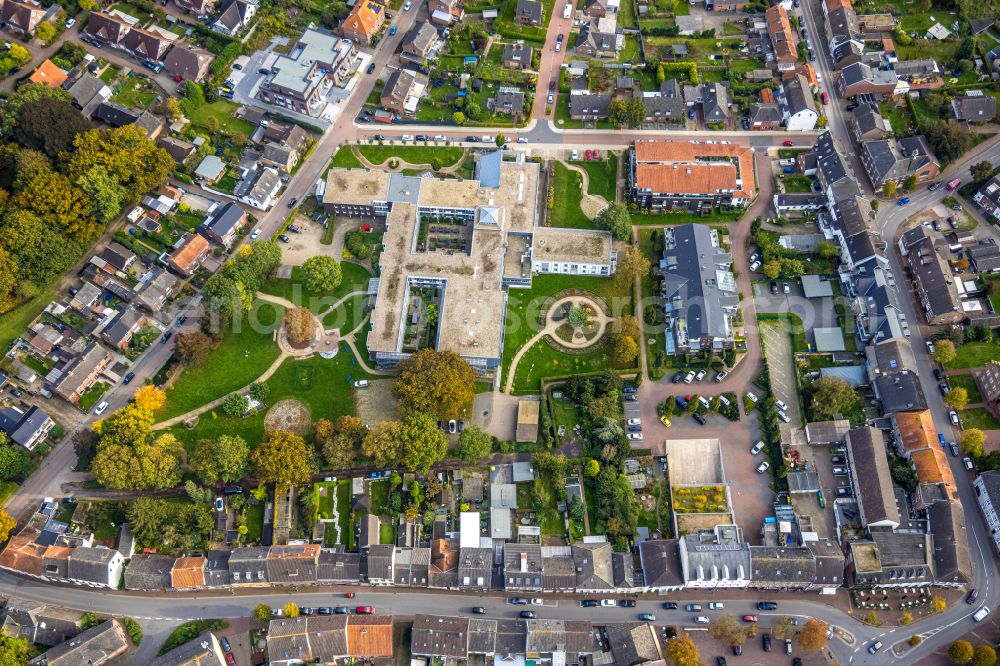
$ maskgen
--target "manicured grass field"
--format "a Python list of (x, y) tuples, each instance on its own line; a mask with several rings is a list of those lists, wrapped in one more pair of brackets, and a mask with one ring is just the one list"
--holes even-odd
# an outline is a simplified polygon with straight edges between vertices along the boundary
[(961, 375), (950, 375), (947, 379), (948, 383), (952, 388), (959, 387), (965, 388), (968, 394), (968, 404), (975, 404), (983, 401), (983, 397), (976, 384), (974, 377), (970, 374), (963, 374)]
[(522, 356), (517, 367), (513, 387), (513, 393), (532, 393), (540, 390), (542, 380), (551, 377), (560, 377), (569, 375), (599, 372), (606, 369), (629, 370), (616, 364), (611, 357), (609, 345), (599, 344), (590, 352), (580, 355), (567, 354), (554, 349), (544, 340), (539, 340)]
[(331, 159), (329, 167), (352, 168), (358, 168), (362, 165), (352, 150), (350, 146), (342, 145)]
[(552, 227), (587, 229), (594, 229), (594, 223), (582, 212), (580, 204), (582, 197), (581, 189), (582, 177), (579, 173), (566, 167), (560, 162), (553, 163), (552, 182), (556, 195), (550, 219)]
[(388, 509), (388, 501), (390, 485), (388, 480), (369, 481), (369, 491), (371, 502), (370, 508), (372, 513), (378, 515), (383, 515), (387, 513)]
[(793, 175), (786, 175), (784, 179), (784, 188), (787, 193), (808, 193), (812, 191), (812, 179), (806, 176), (791, 174)]
[(1000, 359), (1000, 343), (992, 342), (988, 343), (984, 342), (973, 342), (964, 344), (956, 348), (956, 356), (954, 360), (944, 366), (948, 369), (957, 369), (974, 368), (982, 366), (991, 360)]
[(302, 270), (300, 266), (293, 267), (291, 278), (273, 278), (264, 283), (261, 288), (262, 292), (284, 298), (298, 305), (308, 307), (314, 314), (322, 312), (351, 292), (366, 289), (371, 274), (365, 266), (345, 261), (340, 263), (342, 275), (341, 284), (331, 291), (320, 293), (310, 291), (303, 282), (302, 275)]
[(277, 344), (272, 340), (272, 333), (280, 325), (283, 309), (273, 304), (255, 300), (248, 320), (244, 319), (236, 330), (229, 331), (218, 345), (202, 363), (184, 370), (178, 378), (167, 390), (167, 402), (157, 414), (158, 420), (164, 420), (187, 412), (241, 387), (251, 383), (264, 372), (279, 355)]
[(338, 479), (336, 492), (337, 492), (339, 515), (339, 522), (341, 530), (341, 540), (348, 550), (352, 548), (354, 543), (353, 532), (351, 529), (351, 517), (352, 483), (350, 479)]
[(550, 296), (567, 289), (581, 289), (593, 292), (605, 300), (615, 316), (633, 313), (634, 305), (631, 289), (618, 290), (609, 278), (561, 275), (539, 275), (534, 277), (531, 289), (511, 289), (508, 294), (508, 302), (504, 336), (503, 371), (504, 379), (514, 354), (539, 330), (539, 310)]
[(618, 155), (610, 152), (605, 152), (606, 159), (595, 161), (581, 161), (571, 162), (575, 166), (580, 167), (587, 171), (589, 179), (588, 188), (588, 193), (604, 197), (609, 203), (615, 201), (618, 166)]
[(204, 104), (190, 114), (190, 121), (196, 126), (207, 129), (207, 121), (209, 117), (214, 117), (218, 120), (220, 128), (235, 133), (243, 134), (248, 137), (253, 134), (254, 127), (251, 123), (235, 117), (233, 114), (239, 105), (228, 100), (220, 99), (214, 102)]
[(442, 166), (447, 167), (457, 164), (464, 154), (464, 149), (459, 147), (429, 146), (370, 145), (362, 145), (357, 148), (363, 156), (374, 164), (379, 165), (394, 157), (411, 164), (430, 164), (435, 157), (441, 160)]
[(114, 96), (112, 100), (133, 108), (145, 109), (154, 101), (157, 96), (157, 89), (148, 79), (142, 76), (133, 75), (129, 77), (122, 87)]
[(976, 428), (986, 430), (1000, 429), (1000, 424), (992, 414), (986, 408), (973, 408), (963, 410), (959, 413), (963, 429)]
[(260, 503), (248, 504), (246, 509), (247, 519), (246, 525), (248, 530), (245, 539), (245, 543), (251, 544), (260, 542), (262, 538), (264, 514), (264, 504)]

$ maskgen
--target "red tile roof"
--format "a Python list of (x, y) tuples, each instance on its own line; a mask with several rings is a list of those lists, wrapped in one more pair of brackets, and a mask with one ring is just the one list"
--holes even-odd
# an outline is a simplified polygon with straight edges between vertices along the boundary
[(636, 186), (660, 193), (714, 194), (720, 190), (732, 191), (734, 199), (750, 199), (756, 190), (753, 162), (753, 151), (751, 147), (730, 143), (701, 143), (674, 141), (637, 141), (635, 146), (636, 160)]

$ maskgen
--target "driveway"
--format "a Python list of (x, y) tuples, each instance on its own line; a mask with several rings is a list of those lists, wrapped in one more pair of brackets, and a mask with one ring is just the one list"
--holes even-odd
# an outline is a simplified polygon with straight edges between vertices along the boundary
[(319, 223), (313, 222), (304, 215), (297, 214), (293, 222), (302, 231), (298, 233), (286, 233), (290, 243), (282, 244), (282, 265), (300, 266), (309, 258), (316, 255), (326, 255), (331, 256), (339, 262), (342, 258), (341, 253), (334, 254), (334, 245), (328, 245), (320, 243), (325, 231)]
[(759, 326), (762, 346), (767, 359), (772, 390), (777, 400), (783, 401), (787, 406), (786, 414), (790, 417), (792, 425), (799, 425), (803, 422), (796, 389), (796, 377), (790, 337), (787, 322), (761, 322)]
[(835, 297), (805, 298), (801, 284), (797, 281), (788, 283), (790, 294), (785, 294), (781, 292), (775, 295), (770, 294), (770, 281), (760, 281), (753, 284), (753, 291), (755, 303), (758, 311), (768, 313), (790, 313), (796, 315), (802, 320), (804, 330), (808, 332), (817, 327), (838, 327), (835, 309)]

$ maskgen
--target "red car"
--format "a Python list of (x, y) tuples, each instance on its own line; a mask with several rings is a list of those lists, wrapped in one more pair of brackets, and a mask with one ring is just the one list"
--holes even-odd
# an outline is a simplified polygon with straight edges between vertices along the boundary
[(178, 83), (183, 81), (183, 77), (178, 76), (174, 76), (173, 79), (175, 82), (179, 82)]
[(356, 614), (374, 614), (375, 610), (373, 606), (358, 606), (355, 610)]
[(821, 98), (823, 105), (828, 105), (829, 99), (828, 95), (825, 91), (821, 94)]
[(228, 666), (236, 666), (236, 661), (232, 653), (230, 652), (225, 654)]
[(788, 147), (792, 147), (793, 145), (793, 141), (789, 139), (790, 140), (786, 140), (783, 142), (783, 146)]
[(353, 592), (349, 592), (345, 593), (345, 595), (346, 598), (353, 598), (355, 597), (355, 593)]
[(556, 81), (555, 79), (551, 79), (549, 83), (549, 88), (548, 86), (549, 91), (554, 91), (556, 87)]
[(743, 616), (742, 619), (744, 622), (753, 623), (757, 622), (758, 619), (756, 615), (749, 614)]

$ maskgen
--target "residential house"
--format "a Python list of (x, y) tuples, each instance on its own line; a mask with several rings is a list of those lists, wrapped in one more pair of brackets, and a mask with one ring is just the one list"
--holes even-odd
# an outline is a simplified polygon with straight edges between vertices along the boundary
[(944, 83), (941, 69), (936, 60), (932, 58), (893, 61), (893, 70), (900, 83), (896, 90), (896, 94), (925, 90), (931, 90), (941, 87)]
[(492, 572), (493, 548), (471, 547), (461, 547), (459, 552), (458, 569), (458, 585), (460, 589), (486, 591), (490, 589)]
[(819, 117), (812, 91), (805, 77), (798, 75), (784, 80), (781, 87), (781, 98), (782, 122), (788, 131), (812, 131), (815, 127)]
[[(992, 273), (1000, 270), (1000, 249), (993, 240), (992, 238), (987, 238), (966, 249), (966, 253), (971, 263), (972, 269), (978, 273)], [(967, 239), (955, 238), (955, 242), (965, 243), (974, 242), (974, 237)], [(970, 236), (972, 232), (963, 232)], [(957, 232), (952, 236), (958, 236)]]
[(167, 151), (179, 166), (197, 150), (195, 145), (187, 141), (171, 136), (161, 136), (157, 141), (157, 146)]
[(569, 592), (575, 589), (576, 579), (575, 566), (570, 546), (541, 546), (542, 586), (543, 591), (558, 592)]
[(185, 557), (178, 557), (174, 562), (170, 573), (171, 579), (171, 588), (175, 590), (192, 590), (203, 589), (206, 585), (205, 571), (207, 562), (207, 558), (203, 556), (189, 556)]
[(682, 209), (694, 212), (704, 207), (721, 206), (746, 207), (757, 193), (751, 148), (735, 144), (649, 140), (636, 142), (629, 154), (628, 175), (629, 199), (641, 207), (656, 210)]
[(902, 411), (921, 411), (927, 408), (927, 403), (921, 387), (919, 377), (914, 370), (905, 369), (899, 371), (881, 375), (874, 380), (872, 384), (876, 397), (880, 400), (883, 414), (889, 414)]
[(701, 101), (703, 117), (706, 123), (724, 123), (728, 121), (730, 117), (730, 106), (728, 90), (722, 83), (713, 83), (711, 84), (703, 84), (700, 88)]
[(32, 34), (40, 21), (45, 17), (46, 9), (40, 4), (32, 0), (4, 0), (0, 14), (0, 21), (14, 34)]
[(411, 640), (411, 653), (416, 656), (443, 660), (468, 659), (470, 618), (417, 614), (414, 618)]
[(935, 325), (956, 324), (964, 318), (957, 284), (948, 263), (937, 251), (931, 238), (927, 237), (910, 248), (906, 258), (909, 268), (916, 284), (916, 294), (928, 324)]
[(83, 631), (66, 641), (53, 647), (29, 662), (33, 666), (75, 666), (83, 664), (90, 666), (99, 666), (110, 662), (125, 653), (130, 645), (128, 637), (121, 620), (112, 618)]
[(84, 280), (81, 284), (76, 293), (72, 295), (70, 302), (71, 307), (84, 314), (88, 314), (91, 308), (100, 302), (103, 292), (101, 288), (88, 281)]
[(797, 48), (798, 38), (791, 26), (787, 10), (780, 3), (768, 8), (765, 13), (767, 24), (767, 28), (774, 54), (777, 70), (782, 71), (793, 69), (798, 63), (798, 55)]
[(151, 660), (148, 666), (227, 666), (228, 663), (218, 639), (214, 633), (208, 632), (183, 644), (166, 653)]
[(124, 37), (122, 48), (141, 60), (161, 61), (171, 43), (163, 35), (157, 32), (146, 30), (133, 26)]
[(860, 142), (886, 139), (892, 132), (891, 126), (887, 120), (883, 118), (874, 104), (860, 103), (854, 110), (849, 121), (849, 125), (853, 136), (856, 141)]
[(212, 251), (208, 240), (199, 234), (193, 233), (185, 236), (181, 242), (177, 245), (175, 250), (168, 255), (167, 264), (170, 269), (183, 277), (190, 277)]
[(751, 578), (751, 561), (749, 548), (740, 538), (738, 528), (731, 525), (720, 525), (710, 532), (682, 535), (679, 540), (679, 549), (682, 577), (685, 587), (695, 589), (747, 588)]
[(583, 15), (592, 18), (600, 18), (608, 15), (608, 0), (588, 0), (588, 1), (583, 10)]
[(847, 541), (846, 576), (848, 588), (877, 589), (911, 587), (927, 587), (934, 583), (933, 562), (933, 539), (931, 535), (915, 532), (902, 532), (879, 531), (871, 533), (871, 540)]
[(156, 141), (164, 128), (164, 121), (160, 116), (147, 109), (142, 111), (134, 123), (136, 127), (140, 129), (149, 140)]
[(662, 594), (682, 589), (683, 583), (681, 576), (678, 542), (676, 539), (658, 539), (656, 540), (644, 540), (638, 544), (639, 555), (644, 584), (647, 591), (656, 592)]
[(516, 4), (514, 17), (515, 21), (518, 25), (525, 25), (539, 27), (543, 24), (543, 15), (544, 7), (542, 2), (538, 0), (517, 0)]
[(100, 78), (88, 72), (83, 74), (71, 83), (67, 90), (70, 94), (73, 106), (81, 111), (82, 115), (86, 118), (90, 118), (99, 105), (112, 96), (112, 90)]
[(753, 131), (771, 131), (780, 129), (783, 118), (781, 110), (775, 100), (774, 94), (771, 89), (765, 88), (760, 91), (759, 96), (760, 102), (751, 104), (749, 111), (749, 117), (750, 129)]
[(525, 115), (525, 96), (524, 91), (517, 87), (503, 86), (498, 86), (496, 96), (493, 101), (494, 113), (519, 117)]
[(810, 588), (816, 579), (817, 563), (814, 553), (805, 546), (751, 546), (749, 547), (750, 555), (751, 577), (750, 586), (757, 589), (803, 591)]
[(513, 70), (532, 69), (532, 55), (533, 51), (532, 47), (521, 43), (508, 43), (504, 45), (502, 59), (502, 65), (504, 69)]
[(615, 587), (613, 578), (612, 555), (612, 545), (607, 541), (594, 543), (586, 542), (579, 542), (572, 544), (573, 559), (576, 570), (576, 591), (583, 593), (601, 593), (613, 591)]
[(640, 96), (646, 109), (645, 124), (661, 127), (673, 127), (682, 128), (685, 124), (685, 118), (687, 111), (687, 106), (683, 94), (683, 90), (677, 79), (669, 79), (662, 83), (658, 91), (637, 91), (632, 94), (636, 96)]
[(107, 272), (113, 275), (127, 273), (137, 260), (137, 256), (133, 252), (116, 241), (113, 241), (100, 253), (98, 266)]
[(575, 120), (594, 122), (608, 117), (612, 97), (610, 93), (594, 93), (587, 91), (578, 93), (574, 91), (570, 96), (569, 103), (570, 117)]
[(429, 571), (429, 583), (430, 587), (442, 589), (458, 589), (458, 564), (460, 551), (458, 541), (440, 538), (431, 541), (431, 561)]
[(124, 572), (125, 584), (125, 590), (167, 590), (171, 588), (172, 580), (171, 574), (175, 558), (166, 555), (150, 554), (136, 554), (130, 561)]
[(171, 76), (179, 77), (185, 80), (197, 82), (202, 80), (208, 73), (214, 56), (211, 52), (193, 45), (184, 43), (173, 46), (167, 54), (164, 60), (164, 71)]
[(607, 623), (604, 627), (604, 634), (607, 638), (614, 664), (636, 665), (641, 664), (665, 664), (662, 647), (655, 627), (647, 622), (623, 622), (621, 623)]
[(447, 26), (464, 18), (464, 0), (428, 0), (428, 11), (431, 21), (439, 25)]
[(381, 29), (385, 21), (386, 6), (375, 0), (359, 0), (348, 15), (341, 23), (339, 31), (342, 36), (356, 43), (364, 45), (371, 45), (372, 40)]
[(118, 589), (124, 570), (124, 556), (118, 550), (102, 547), (93, 548), (77, 547), (69, 551), (66, 578), (73, 582), (93, 587), (109, 588), (114, 590)]
[(252, 18), (256, 13), (258, 6), (256, 0), (224, 0), (220, 13), (212, 25), (212, 30), (231, 36), (235, 36), (247, 26)]
[(267, 638), (268, 655), (270, 663), (282, 666), (307, 662), (334, 664), (348, 655), (347, 627), (348, 617), (340, 615), (291, 618), (280, 618), (271, 620), (268, 627)]
[(599, 58), (616, 58), (618, 51), (622, 48), (624, 41), (623, 35), (617, 27), (614, 16), (596, 19), (592, 19), (581, 27), (579, 37), (575, 47), (576, 54)]
[(541, 546), (537, 544), (506, 542), (503, 547), (504, 557), (504, 589), (509, 591), (530, 592), (537, 592), (542, 590), (542, 573)]
[(62, 367), (50, 373), (46, 378), (46, 382), (50, 385), (52, 392), (75, 405), (81, 396), (96, 382), (102, 373), (112, 362), (112, 355), (95, 342), (91, 342), (80, 355), (69, 361)]
[(196, 182), (212, 185), (222, 178), (226, 171), (226, 163), (216, 155), (207, 155), (199, 164), (195, 169), (194, 174)]
[(430, 549), (426, 547), (398, 547), (393, 550), (392, 561), (392, 571), (393, 579), (392, 584), (399, 586), (412, 587), (428, 587), (429, 583)]
[(0, 430), (6, 434), (9, 441), (19, 445), (30, 451), (34, 449), (47, 435), (55, 424), (45, 411), (36, 406), (31, 406), (25, 409), (12, 405), (7, 407), (0, 407)]
[(859, 153), (862, 164), (875, 190), (882, 189), (887, 182), (893, 181), (901, 185), (909, 176), (915, 176), (918, 183), (928, 182), (937, 177), (940, 171), (940, 166), (922, 135), (897, 139), (885, 139), (877, 141), (865, 141), (861, 143)]
[(46, 58), (29, 77), (29, 81), (33, 83), (44, 83), (54, 88), (62, 87), (67, 79), (67, 73), (58, 67), (50, 60)]
[(259, 210), (268, 210), (274, 203), (277, 194), (281, 188), (282, 183), (279, 172), (272, 167), (266, 167), (257, 171), (254, 177), (246, 181), (244, 189), (238, 192), (239, 201)]
[(4, 608), (2, 631), (5, 636), (16, 638), (24, 638), (37, 645), (48, 646), (60, 645), (78, 635), (82, 629), (82, 612), (41, 604), (8, 602)]
[(216, 203), (209, 210), (207, 217), (197, 228), (197, 232), (216, 244), (228, 247), (239, 234), (248, 219), (246, 212), (237, 204), (233, 202), (224, 203)]
[(842, 97), (851, 97), (862, 94), (873, 95), (890, 95), (905, 92), (905, 83), (902, 90), (899, 79), (894, 71), (875, 68), (863, 62), (858, 62), (842, 68), (836, 76), (835, 85), (838, 94)]
[(411, 70), (399, 68), (393, 71), (387, 79), (380, 96), (381, 107), (400, 115), (411, 116), (415, 114), (419, 101), (427, 89), (428, 85), (427, 75)]
[(117, 128), (129, 125), (136, 124), (143, 111), (136, 109), (132, 109), (113, 101), (106, 101), (97, 105), (93, 113), (92, 118), (113, 128)]
[(147, 318), (130, 304), (118, 310), (101, 332), (101, 339), (114, 348), (120, 350), (127, 349), (134, 334), (146, 324)]
[(305, 585), (315, 583), (317, 578), (317, 569), (320, 545), (315, 544), (297, 545), (271, 546), (267, 556), (266, 563), (268, 583), (272, 585)]
[[(350, 38), (341, 38), (323, 31), (311, 28), (304, 31), (290, 55), (280, 55), (270, 67), (258, 90), (257, 98), (269, 104), (311, 116), (320, 116), (326, 107), (328, 93), (333, 86), (345, 86), (350, 76), (350, 66), (357, 52), (355, 44)], [(354, 10), (368, 3), (358, 2)]]
[(102, 44), (117, 48), (121, 46), (132, 26), (118, 15), (99, 11), (92, 11), (89, 16), (83, 32), (87, 36)]
[(404, 41), (401, 53), (402, 58), (422, 68), (427, 66), (427, 61), (436, 58), (439, 49), (440, 39), (437, 28), (430, 21), (423, 21), (414, 27)]
[(954, 98), (951, 102), (951, 115), (958, 120), (970, 122), (988, 122), (994, 120), (996, 116), (996, 98), (990, 95), (986, 95), (980, 90), (967, 90), (964, 96)]
[(308, 132), (298, 125), (290, 123), (285, 123), (272, 120), (263, 130), (261, 138), (265, 144), (270, 143), (275, 143), (290, 147), (300, 154), (306, 150), (309, 140), (309, 136)]
[(265, 145), (260, 158), (260, 162), (268, 166), (276, 168), (282, 173), (287, 175), (292, 172), (299, 161), (299, 156), (297, 151), (292, 147), (281, 144), (270, 143)]
[(233, 586), (257, 586), (269, 584), (268, 572), (270, 568), (268, 562), (269, 548), (260, 546), (234, 547), (229, 558), (228, 565), (230, 577)]
[[(979, 506), (995, 547), (1000, 553), (1000, 470), (988, 470), (978, 475), (972, 482)], [(994, 360), (993, 364), (998, 364)]]
[(369, 585), (377, 586), (391, 586), (394, 581), (393, 569), (395, 548), (390, 544), (373, 543), (368, 547), (367, 558), (367, 573)]
[(537, 619), (526, 621), (527, 629), (527, 638), (524, 644), (524, 651), (529, 654), (537, 654), (541, 663), (565, 664), (578, 663), (581, 654), (588, 654), (595, 650), (591, 622), (584, 620), (560, 620)]
[(322, 584), (357, 584), (360, 580), (360, 574), (361, 554), (355, 553), (339, 552), (325, 549), (320, 552), (317, 568), (317, 581)]
[(973, 198), (976, 204), (982, 208), (984, 215), (992, 217), (996, 220), (1000, 220), (1000, 176), (995, 176), (984, 184), (975, 194)]
[(848, 434), (846, 439), (848, 460), (861, 522), (865, 528), (897, 528), (901, 521), (899, 510), (896, 505), (892, 482), (882, 432), (872, 427), (853, 428)]
[(966, 529), (966, 521), (962, 505), (958, 500), (932, 502), (926, 509), (929, 534), (933, 537), (933, 552), (935, 583), (939, 587), (962, 588), (973, 581), (971, 560), (969, 548), (969, 535)]
[(983, 399), (985, 406), (996, 416), (1000, 419), (1000, 361), (994, 360), (990, 360), (984, 365), (982, 370), (975, 375), (975, 380)]

